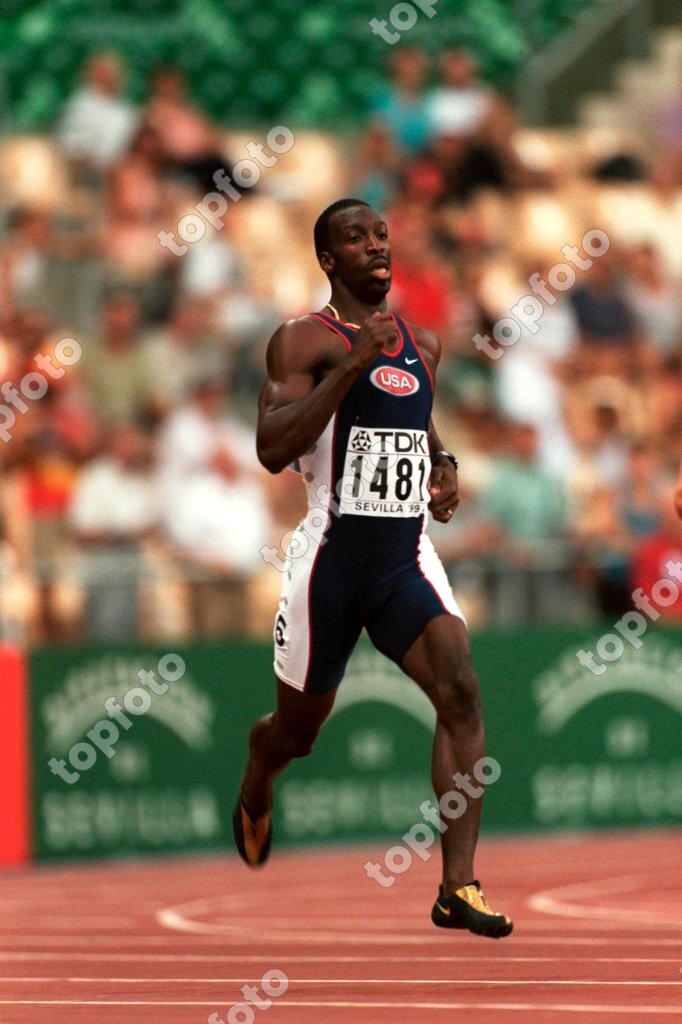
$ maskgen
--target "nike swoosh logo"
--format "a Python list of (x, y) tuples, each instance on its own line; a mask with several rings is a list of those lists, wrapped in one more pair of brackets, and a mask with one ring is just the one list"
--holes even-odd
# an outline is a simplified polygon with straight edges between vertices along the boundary
[(451, 916), (451, 910), (452, 909), (443, 907), (438, 901), (436, 905), (437, 905), (439, 909), (443, 914), (447, 916)]
[(412, 359), (407, 359), (407, 357), (405, 361), (407, 365), (410, 365), (418, 361), (418, 358)]

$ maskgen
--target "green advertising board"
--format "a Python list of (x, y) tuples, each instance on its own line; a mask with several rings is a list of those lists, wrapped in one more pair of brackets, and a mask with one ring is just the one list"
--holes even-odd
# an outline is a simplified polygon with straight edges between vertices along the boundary
[(169, 649), (142, 646), (57, 648), (33, 653), (30, 659), (30, 695), (32, 724), (34, 849), (38, 857), (84, 856), (103, 853), (149, 852), (217, 848), (230, 841), (229, 824), (250, 722), (268, 708), (271, 656), (264, 646), (207, 644), (172, 649), (184, 660), (185, 673), (162, 693), (151, 692), (150, 709), (138, 716), (126, 713), (131, 726), (118, 725), (119, 739), (108, 747), (113, 756), (98, 750), (95, 763), (68, 782), (49, 767), (53, 758), (73, 768), (68, 753), (81, 742), (96, 748), (87, 735), (101, 720), (112, 721), (105, 707), (112, 697), (123, 710), (128, 691), (140, 687), (139, 670), (153, 671), (162, 687), (158, 665)]
[[(182, 675), (152, 698), (142, 714), (128, 714), (111, 740), (111, 697), (123, 709), (132, 689), (140, 688), (139, 670), (153, 671), (161, 690), (160, 664), (169, 649), (139, 646), (112, 648), (78, 647), (36, 651), (30, 657), (35, 855), (46, 858), (217, 848), (231, 845), (230, 817), (246, 754), (249, 725), (259, 715), (272, 709), (274, 692), (269, 644), (201, 644), (173, 649), (185, 665)], [(483, 827), (489, 831), (594, 827), (682, 822), (682, 633), (652, 629), (639, 650), (628, 649), (599, 676), (578, 662), (577, 651), (594, 648), (599, 632), (539, 629), (475, 634), (471, 641), (483, 693), (489, 755), (501, 764), (501, 777), (487, 789)], [(431, 796), (429, 762), (435, 715), (424, 695), (367, 642), (359, 645), (311, 758), (292, 763), (278, 783), (275, 813), (279, 844), (384, 838), (396, 840), (421, 818), (418, 805)], [(88, 766), (75, 772), (72, 751), (79, 743), (75, 764)], [(97, 749), (93, 736), (104, 740), (104, 749)]]

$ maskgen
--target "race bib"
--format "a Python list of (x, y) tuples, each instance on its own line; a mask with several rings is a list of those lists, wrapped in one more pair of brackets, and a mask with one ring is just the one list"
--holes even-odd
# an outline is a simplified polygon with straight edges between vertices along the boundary
[(377, 429), (354, 426), (351, 430), (345, 458), (343, 478), (337, 490), (342, 514), (387, 517), (415, 517), (425, 514), (430, 497), (427, 490), (431, 467), (426, 430)]

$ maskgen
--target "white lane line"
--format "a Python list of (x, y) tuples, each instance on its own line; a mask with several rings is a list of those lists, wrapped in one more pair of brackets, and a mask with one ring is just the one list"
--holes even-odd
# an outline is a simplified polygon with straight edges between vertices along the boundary
[[(643, 875), (624, 878), (604, 879), (594, 883), (583, 883), (537, 893), (529, 898), (528, 903), (532, 910), (563, 917), (561, 921), (517, 921), (517, 929), (538, 930), (547, 933), (554, 931), (566, 932), (568, 928), (595, 931), (622, 930), (623, 921), (634, 922), (641, 931), (642, 925), (682, 927), (682, 921), (669, 920), (669, 911), (647, 915), (641, 910), (617, 909), (591, 906), (583, 908), (559, 901), (555, 894), (578, 893), (584, 897), (596, 893), (632, 891), (642, 886)], [(249, 908), (249, 925), (239, 923), (243, 897), (222, 895), (207, 897), (159, 909), (156, 915), (157, 922), (164, 928), (197, 936), (222, 936), (228, 939), (253, 939), (253, 904)], [(294, 927), (267, 928), (267, 939), (277, 943), (296, 942), (355, 944), (360, 942), (370, 945), (396, 944), (413, 945), (426, 941), (440, 941), (434, 937), (426, 938), (407, 931), (395, 932), (396, 921), (392, 919), (375, 921), (376, 927), (386, 927), (385, 934), (378, 931), (365, 932), (353, 930), (360, 923), (356, 917), (347, 917), (348, 927), (341, 931), (321, 930), (318, 920), (301, 916)], [(339, 928), (339, 919), (334, 918), (334, 927)]]
[[(125, 936), (104, 936), (100, 935), (72, 936), (58, 935), (27, 936), (3, 935), (0, 944), (8, 949), (8, 955), (12, 954), (11, 944), (68, 948), (82, 945), (87, 947), (100, 946), (114, 948), (118, 946), (133, 947), (156, 946), (182, 950), (188, 946), (179, 935), (174, 937), (161, 936), (157, 937), (136, 934)], [(631, 947), (682, 947), (682, 938), (654, 938), (613, 936), (540, 937), (524, 935), (522, 929), (516, 927), (513, 940), (514, 947), (523, 946), (584, 946)], [(233, 940), (225, 936), (205, 936), (192, 941), (192, 947), (240, 947), (244, 945), (243, 939)], [(412, 936), (407, 944), (400, 939), (387, 937), (381, 941), (385, 945), (430, 945), (434, 943), (443, 944), (443, 935), (428, 934)], [(264, 935), (254, 934), (249, 937), (248, 946), (272, 945), (272, 933)], [(288, 943), (292, 945), (318, 945), (319, 941), (302, 940), (293, 932), (286, 940), (278, 939), (278, 943)], [(335, 943), (349, 937), (347, 932), (339, 935), (329, 934), (329, 940)], [(460, 942), (474, 940), (473, 936), (462, 934), (458, 937)], [(351, 944), (362, 944), (359, 936), (351, 937)], [(73, 955), (80, 955), (75, 947)]]
[[(564, 921), (546, 922), (557, 935), (528, 935), (529, 926), (515, 920), (514, 941), (528, 944), (577, 945), (585, 944), (630, 946), (649, 945), (682, 945), (682, 937), (672, 935), (667, 938), (633, 937), (623, 934), (623, 925), (606, 926), (601, 922), (593, 927), (578, 922)], [(14, 929), (2, 935), (2, 947), (27, 943), (38, 945), (77, 943), (106, 946), (155, 945), (173, 948), (182, 947), (183, 939), (180, 933), (169, 934), (165, 931), (158, 934), (132, 932), (127, 935), (69, 934), (62, 932), (24, 932)], [(209, 946), (244, 945), (244, 936), (231, 936), (224, 933), (220, 935), (199, 935), (194, 938), (193, 945)], [(442, 936), (434, 930), (427, 935), (386, 934), (380, 937), (382, 942), (402, 942), (407, 940), (414, 943), (442, 942)], [(356, 933), (341, 932), (328, 932), (330, 941), (352, 944), (362, 940)], [(268, 943), (273, 937), (273, 932), (264, 926), (262, 931), (254, 931), (249, 937), (249, 944)], [(616, 936), (594, 934), (601, 932), (610, 932), (611, 928), (619, 930), (621, 934)], [(570, 925), (586, 934), (573, 935), (565, 925)], [(292, 931), (290, 941), (301, 944), (296, 933)], [(649, 928), (648, 932), (660, 932), (660, 928)], [(377, 941), (376, 933), (370, 941)], [(318, 942), (318, 938), (304, 942)], [(633, 936), (633, 928), (628, 931)]]
[[(254, 923), (248, 926), (220, 922), (206, 925), (181, 919), (164, 911), (159, 914), (159, 921), (167, 927), (205, 940), (222, 936), (223, 941), (238, 944), (270, 943), (283, 944), (289, 943), (318, 945), (324, 943), (355, 946), (359, 944), (371, 946), (394, 945), (414, 946), (430, 943), (441, 944), (443, 940), (441, 936), (410, 933), (394, 933), (379, 934), (375, 932), (316, 930), (306, 931), (302, 921), (299, 927), (274, 928), (264, 924), (262, 934), (254, 934)], [(516, 941), (534, 942), (545, 945), (557, 941), (550, 936), (523, 936), (523, 927), (517, 924), (515, 929)], [(607, 931), (611, 928), (622, 932), (622, 924), (605, 925), (602, 921), (595, 929), (590, 929), (588, 924), (580, 925), (583, 931)], [(563, 936), (564, 942), (583, 944), (583, 939), (578, 936), (570, 939)], [(556, 930), (565, 933), (566, 929), (559, 922)], [(601, 941), (609, 945), (613, 940), (605, 936)], [(629, 944), (636, 945), (642, 944), (633, 940)], [(682, 929), (682, 920), (679, 925)]]
[[(567, 918), (561, 921), (549, 921), (546, 917), (524, 916), (520, 913), (513, 913), (515, 927), (528, 932), (549, 932), (560, 931), (564, 934), (591, 928), (592, 922)], [(10, 938), (12, 933), (22, 934), (22, 926), (26, 924), (27, 914), (34, 912), (35, 907), (28, 907), (23, 914), (17, 914), (13, 922), (0, 922), (0, 928), (4, 929)], [(150, 918), (164, 912), (156, 904), (148, 913), (133, 921), (128, 927), (137, 928), (150, 925)], [(396, 927), (396, 917), (390, 918), (375, 918), (372, 922), (378, 927), (390, 931)], [(220, 929), (231, 923), (215, 914), (216, 920), (204, 923), (194, 922), (203, 928)], [(415, 919), (423, 918), (426, 906), (422, 901), (407, 915), (400, 914), (400, 921), (408, 920), (412, 914)], [(343, 920), (343, 927), (346, 931), (364, 922), (364, 916), (359, 914)], [(593, 926), (605, 932), (621, 927), (621, 923), (604, 921), (599, 921)], [(297, 922), (303, 925), (312, 926), (318, 924), (318, 919), (311, 915), (307, 919), (302, 913), (298, 915)], [(97, 921), (103, 929), (110, 922), (104, 917)], [(82, 918), (83, 924), (88, 925), (93, 922), (93, 918)], [(269, 919), (263, 917), (262, 926), (267, 927)], [(33, 932), (39, 935), (50, 934), (45, 932)], [(411, 925), (407, 924), (403, 931), (408, 931)], [(267, 908), (261, 907), (263, 914), (267, 913)], [(335, 916), (335, 922), (341, 923), (341, 919)], [(255, 908), (252, 903), (249, 913)], [(165, 929), (173, 926), (163, 925)], [(49, 918), (46, 924), (52, 924)], [(261, 922), (251, 922), (256, 925)], [(72, 927), (66, 925), (58, 927)]]
[[(84, 918), (78, 925), (80, 932), (97, 934), (104, 936), (109, 933), (116, 932), (124, 936), (134, 935), (136, 929), (144, 923), (132, 921), (128, 922), (115, 921), (109, 922), (104, 918), (90, 921)], [(58, 937), (57, 941), (70, 938), (74, 928), (73, 924), (58, 921), (50, 917), (50, 927)]]
[[(183, 952), (155, 953), (140, 952), (128, 953), (111, 951), (91, 953), (76, 947), (70, 948), (69, 943), (56, 941), (46, 945), (58, 945), (59, 950), (14, 950), (0, 951), (0, 964), (4, 961), (74, 961), (112, 963), (174, 964), (180, 962), (226, 964), (271, 961), (272, 956), (293, 963), (324, 963), (327, 959), (331, 964), (377, 963), (401, 963), (441, 961), (452, 964), (453, 956), (394, 956), (371, 953), (361, 956), (313, 956), (303, 953), (280, 953), (280, 946), (275, 953), (187, 953)], [(676, 957), (609, 956), (599, 958), (601, 963), (666, 963), (677, 964), (682, 961), (682, 952)], [(549, 946), (613, 947), (611, 939), (588, 939), (555, 939), (550, 943), (542, 942), (543, 950)], [(682, 944), (680, 939), (643, 939), (638, 942), (619, 943), (645, 949), (675, 949)], [(507, 956), (502, 952), (496, 956), (457, 956), (458, 959), (499, 962), (517, 959), (519, 963), (538, 961), (536, 956)], [(586, 956), (548, 956), (547, 963), (567, 961), (589, 962), (598, 957)], [(533, 940), (517, 936), (514, 941), (514, 948), (541, 945)], [(138, 939), (124, 943), (128, 948), (135, 947)], [(251, 947), (260, 943), (250, 942)]]
[[(385, 986), (472, 985), (512, 987), (533, 985), (548, 986), (583, 986), (682, 987), (682, 980), (629, 980), (525, 979), (511, 980), (480, 978), (465, 978), (453, 977), (445, 979), (426, 979), (300, 978), (296, 977), (295, 985), (381, 985)], [(37, 983), (116, 984), (258, 984), (260, 979), (255, 977), (187, 978), (169, 977), (159, 978), (109, 977), (27, 977), (2, 977), (4, 982), (25, 983)]]
[[(53, 961), (159, 963), (195, 962), (202, 963), (270, 963), (273, 958), (273, 953), (240, 955), (221, 954), (137, 954), (61, 952), (43, 953), (36, 952), (0, 953), (0, 961)], [(680, 957), (621, 957), (567, 956), (553, 957), (531, 956), (464, 956), (456, 954), (456, 962), (531, 963), (662, 963), (680, 964)], [(375, 956), (291, 955), (281, 955), (276, 956), (277, 962), (308, 963), (453, 963), (453, 956)]]
[[(285, 1000), (280, 998), (275, 1005), (305, 1008), (359, 1008), (366, 1009), (383, 1008), (394, 1009), (411, 1008), (437, 1010), (470, 1009), (484, 1009), (532, 1012), (560, 1011), (565, 1012), (597, 1013), (614, 1012), (625, 1014), (647, 1015), (643, 1020), (652, 1015), (679, 1015), (682, 1011), (682, 1005), (667, 1007), (596, 1004), (548, 1004), (481, 1002), (436, 1003), (432, 1002), (379, 1002), (357, 1001), (301, 1001)], [(0, 1005), (63, 1006), (162, 1006), (215, 1007), (215, 1001), (195, 1001), (175, 1000), (161, 1001), (139, 1000), (13, 1000), (0, 999)]]

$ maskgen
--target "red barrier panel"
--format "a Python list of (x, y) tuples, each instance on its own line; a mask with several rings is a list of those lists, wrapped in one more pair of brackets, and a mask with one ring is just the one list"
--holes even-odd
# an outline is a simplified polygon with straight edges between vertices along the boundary
[(27, 859), (30, 853), (29, 798), (29, 743), (25, 661), (22, 651), (0, 646), (0, 781), (2, 779), (0, 801), (0, 863), (18, 863)]

